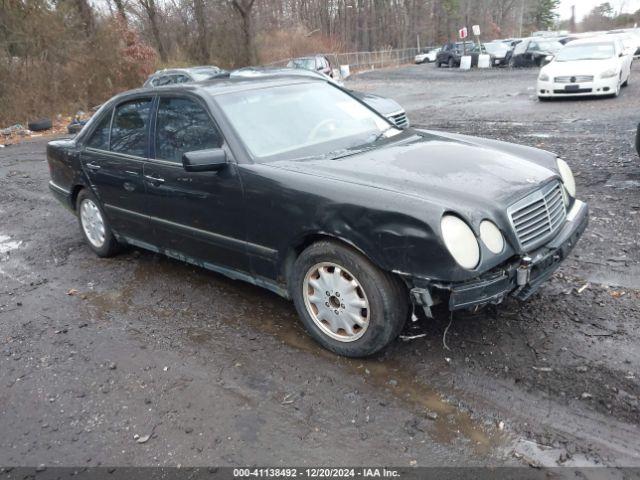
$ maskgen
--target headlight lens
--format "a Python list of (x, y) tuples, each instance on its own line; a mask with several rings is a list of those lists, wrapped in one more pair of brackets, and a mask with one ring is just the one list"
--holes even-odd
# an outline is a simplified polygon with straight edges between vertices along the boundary
[(615, 69), (611, 69), (606, 71), (601, 74), (601, 78), (605, 79), (607, 78), (611, 78), (617, 76), (618, 73), (617, 72)]
[(550, 78), (549, 79), (549, 75), (545, 73), (541, 73), (539, 77), (539, 80), (544, 82), (548, 82)]
[(505, 244), (503, 235), (497, 226), (492, 221), (484, 220), (480, 225), (480, 235), (483, 242), (492, 253), (497, 254), (502, 252)]
[(576, 194), (576, 188), (575, 179), (572, 172), (570, 167), (565, 161), (561, 159), (557, 159), (557, 163), (560, 174), (565, 187), (567, 191), (571, 196), (575, 198)]
[(463, 221), (459, 218), (453, 215), (444, 215), (441, 221), (441, 229), (445, 245), (457, 263), (464, 268), (469, 270), (473, 269), (479, 264), (480, 258), (480, 250), (478, 242), (471, 228)]

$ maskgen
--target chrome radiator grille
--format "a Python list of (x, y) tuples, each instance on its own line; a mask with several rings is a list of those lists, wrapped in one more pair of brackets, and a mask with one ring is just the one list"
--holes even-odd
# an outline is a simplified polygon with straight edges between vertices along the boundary
[(408, 118), (406, 112), (402, 112), (397, 114), (391, 115), (387, 118), (399, 128), (403, 129), (408, 127), (409, 123)]
[(556, 233), (563, 223), (567, 215), (561, 183), (555, 182), (537, 191), (510, 207), (508, 211), (512, 224), (521, 246), (525, 250), (531, 249), (541, 245)]
[(563, 76), (555, 77), (555, 83), (567, 84), (580, 83), (584, 83), (593, 82), (595, 76), (589, 76), (584, 75), (580, 76)]

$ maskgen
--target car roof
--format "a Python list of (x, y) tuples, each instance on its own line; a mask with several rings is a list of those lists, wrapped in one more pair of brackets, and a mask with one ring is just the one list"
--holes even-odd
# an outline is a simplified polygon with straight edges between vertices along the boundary
[(197, 73), (209, 70), (223, 70), (219, 67), (215, 66), (211, 65), (212, 66), (201, 66), (183, 67), (171, 68), (159, 70), (153, 73), (152, 76), (159, 75), (175, 73)]
[(202, 81), (154, 87), (144, 87), (120, 93), (111, 99), (116, 102), (131, 96), (137, 96), (147, 94), (156, 94), (162, 92), (183, 92), (215, 96), (230, 93), (266, 88), (284, 86), (322, 81), (324, 79), (297, 75), (280, 75), (276, 76), (244, 77), (236, 77), (206, 80)]
[(315, 59), (319, 57), (323, 57), (325, 56), (321, 54), (318, 54), (314, 55), (298, 57), (291, 59), (291, 61), (300, 60), (310, 60)]
[(582, 39), (578, 39), (574, 40), (567, 44), (572, 46), (579, 45), (591, 44), (602, 43), (614, 43), (617, 37), (613, 36), (597, 36), (595, 37), (591, 37)]

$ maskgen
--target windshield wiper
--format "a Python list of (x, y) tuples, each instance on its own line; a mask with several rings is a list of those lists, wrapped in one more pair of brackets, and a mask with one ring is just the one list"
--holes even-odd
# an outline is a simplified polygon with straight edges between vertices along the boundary
[(396, 127), (390, 126), (375, 135), (374, 139), (370, 142), (368, 143), (375, 143), (385, 136), (386, 133), (391, 130), (395, 128)]

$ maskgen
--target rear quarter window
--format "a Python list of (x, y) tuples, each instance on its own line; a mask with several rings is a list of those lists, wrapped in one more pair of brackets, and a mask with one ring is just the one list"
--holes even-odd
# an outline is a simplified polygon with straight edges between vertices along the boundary
[(109, 138), (112, 110), (110, 110), (100, 119), (98, 124), (86, 143), (87, 147), (104, 150), (109, 150)]

